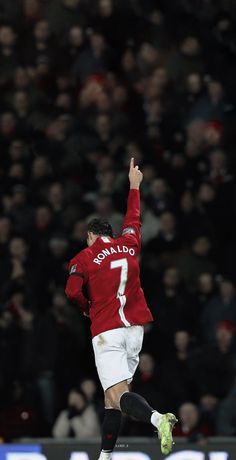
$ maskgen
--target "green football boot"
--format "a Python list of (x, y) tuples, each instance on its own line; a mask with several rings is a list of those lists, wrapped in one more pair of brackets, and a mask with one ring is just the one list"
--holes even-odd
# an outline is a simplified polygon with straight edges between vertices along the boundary
[(162, 416), (162, 417), (159, 425), (157, 429), (158, 436), (160, 440), (161, 444), (161, 452), (165, 455), (169, 454), (172, 449), (173, 442), (172, 433), (173, 428), (175, 424), (178, 421), (173, 413), (167, 413)]

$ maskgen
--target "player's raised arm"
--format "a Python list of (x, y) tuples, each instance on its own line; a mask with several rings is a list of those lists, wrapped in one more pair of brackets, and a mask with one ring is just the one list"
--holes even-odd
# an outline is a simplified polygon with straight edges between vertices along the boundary
[(143, 178), (143, 174), (139, 169), (139, 167), (134, 165), (134, 158), (131, 158), (130, 162), (129, 175), (130, 189), (128, 197), (127, 207), (127, 211), (125, 217), (122, 229), (122, 235), (135, 235), (138, 241), (138, 244), (140, 244), (140, 225), (141, 227), (140, 218), (140, 194), (139, 189)]

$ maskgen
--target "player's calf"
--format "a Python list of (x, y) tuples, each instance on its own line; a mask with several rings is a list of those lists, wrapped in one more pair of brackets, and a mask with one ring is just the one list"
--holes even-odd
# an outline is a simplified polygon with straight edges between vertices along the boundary
[(98, 460), (111, 460), (112, 452), (115, 446), (119, 432), (120, 428), (121, 420), (121, 414), (120, 410), (106, 408), (105, 411), (104, 419), (102, 427), (102, 437), (101, 452)]
[(135, 393), (127, 392), (121, 395), (120, 401), (120, 405), (121, 411), (132, 417), (136, 418), (137, 420), (152, 424), (153, 426), (157, 428), (157, 432), (161, 442), (161, 450), (163, 454), (167, 455), (171, 451), (173, 442), (172, 437), (172, 431), (173, 427), (177, 420), (175, 416), (171, 413), (165, 414), (161, 414), (157, 411), (153, 409), (143, 397)]

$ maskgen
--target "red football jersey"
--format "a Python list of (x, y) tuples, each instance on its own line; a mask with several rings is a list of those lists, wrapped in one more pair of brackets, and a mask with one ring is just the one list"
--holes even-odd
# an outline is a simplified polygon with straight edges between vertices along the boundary
[[(71, 301), (75, 301), (85, 313), (89, 313), (91, 321), (91, 332), (93, 337), (105, 331), (121, 327), (127, 327), (133, 325), (143, 325), (153, 320), (152, 315), (147, 305), (140, 283), (140, 274), (138, 258), (141, 240), (140, 231), (140, 195), (138, 190), (132, 188), (129, 192), (127, 210), (122, 229), (122, 236), (115, 239), (105, 236), (98, 237), (93, 245), (80, 252), (70, 261), (69, 270), (69, 276), (66, 287), (66, 294)], [(83, 295), (83, 288), (86, 284), (89, 300)]]

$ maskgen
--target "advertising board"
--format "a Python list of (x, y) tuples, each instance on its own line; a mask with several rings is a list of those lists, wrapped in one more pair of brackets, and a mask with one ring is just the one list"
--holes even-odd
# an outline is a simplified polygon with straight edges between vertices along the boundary
[[(236, 460), (236, 444), (234, 440), (226, 442), (211, 442), (204, 447), (186, 444), (177, 442), (171, 454), (165, 457), (161, 454), (157, 440), (149, 439), (144, 439), (140, 441), (133, 438), (126, 440), (117, 446), (116, 450), (113, 455), (112, 460), (206, 460)], [(42, 440), (36, 443), (4, 444), (0, 445), (0, 460), (94, 460), (98, 460), (99, 444), (95, 442), (78, 442), (65, 440), (64, 442)]]

